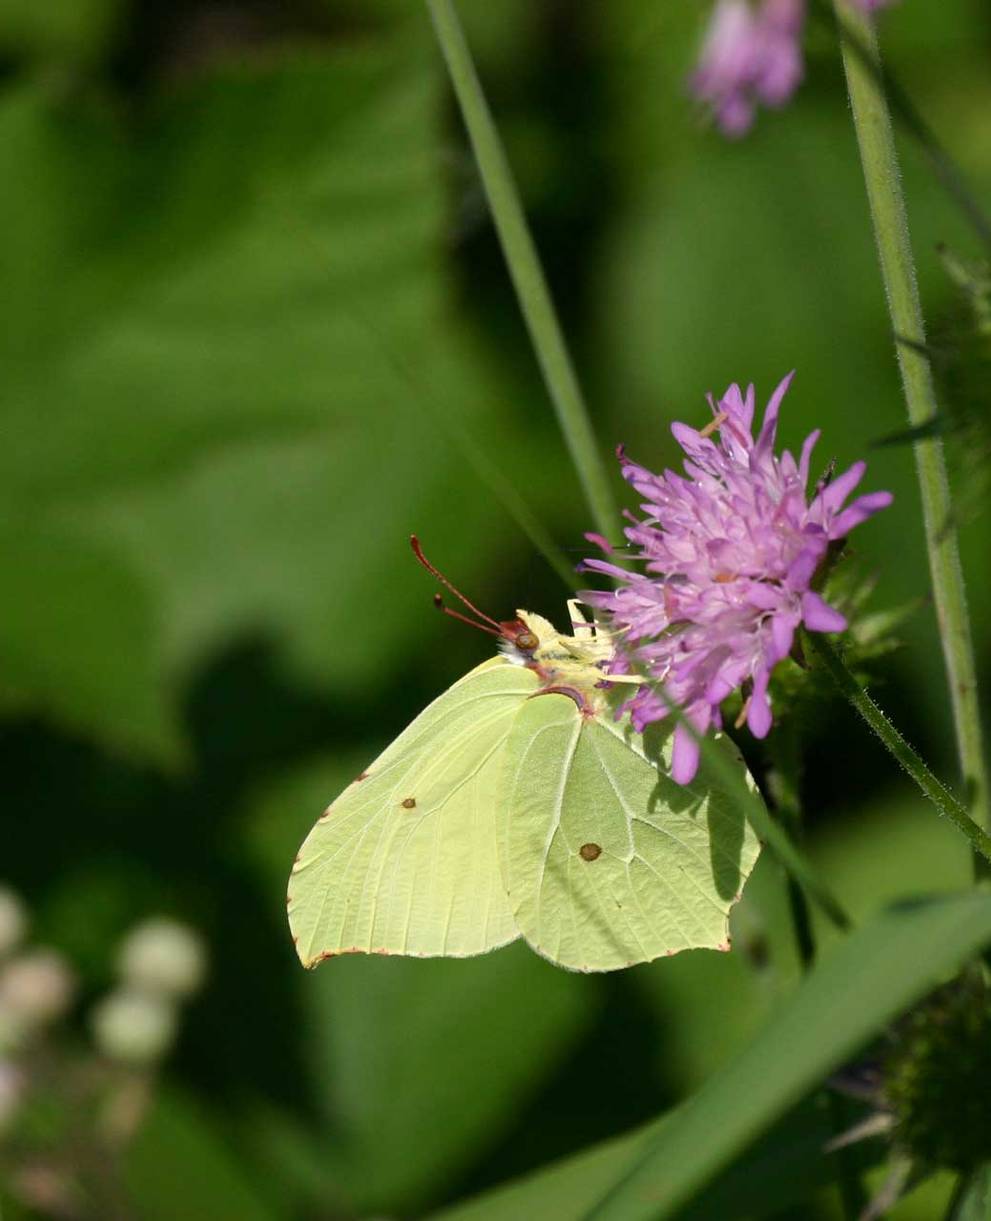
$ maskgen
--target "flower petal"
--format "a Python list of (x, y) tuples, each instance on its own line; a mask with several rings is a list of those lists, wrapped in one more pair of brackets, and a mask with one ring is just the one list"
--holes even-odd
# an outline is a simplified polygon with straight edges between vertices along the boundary
[(825, 602), (818, 593), (810, 590), (805, 593), (802, 598), (802, 615), (805, 626), (811, 631), (824, 632), (837, 632), (845, 630), (847, 626), (847, 620), (843, 615)]
[(699, 767), (700, 746), (683, 724), (679, 723), (674, 732), (671, 775), (675, 782), (682, 785), (690, 783), (694, 778)]
[(765, 412), (760, 433), (757, 439), (755, 448), (758, 454), (763, 455), (770, 453), (775, 439), (777, 422), (781, 403), (795, 375), (794, 369), (783, 378), (770, 397)]
[(769, 677), (769, 671), (765, 668), (755, 676), (753, 690), (750, 697), (747, 713), (747, 723), (751, 733), (758, 739), (763, 739), (769, 732), (773, 722), (772, 714), (767, 692)]
[(889, 506), (893, 501), (893, 495), (886, 490), (862, 495), (834, 518), (830, 526), (830, 538), (844, 538), (852, 529), (866, 520), (876, 512)]

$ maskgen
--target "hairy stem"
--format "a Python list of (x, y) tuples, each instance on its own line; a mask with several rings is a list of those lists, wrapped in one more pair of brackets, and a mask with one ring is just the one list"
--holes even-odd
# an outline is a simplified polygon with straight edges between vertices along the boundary
[(748, 821), (760, 841), (767, 846), (783, 867), (790, 878), (838, 930), (846, 932), (852, 928), (851, 920), (840, 902), (812, 863), (796, 844), (783, 825), (771, 816), (760, 797), (747, 783), (740, 771), (708, 734), (702, 736), (681, 709), (669, 699), (661, 685), (656, 690), (672, 716), (699, 744), (703, 760), (713, 769), (725, 791), (737, 797)]
[[(878, 64), (877, 44), (872, 20), (846, 0), (834, 0), (841, 22), (850, 29), (861, 50), (855, 50), (851, 39), (841, 39), (843, 60), (890, 314), (910, 425), (915, 428), (932, 420), (938, 411), (932, 373), (925, 346), (925, 333), (890, 117)], [(947, 672), (960, 765), (973, 815), (983, 828), (991, 829), (987, 763), (984, 755), (973, 649), (965, 591), (942, 445), (940, 437), (925, 437), (914, 442), (933, 592)], [(990, 872), (973, 831), (981, 831), (967, 818), (967, 833), (976, 847), (975, 867), (979, 875)]]
[(941, 814), (949, 818), (961, 833), (967, 837), (975, 854), (991, 865), (991, 838), (983, 828), (971, 818), (964, 806), (931, 771), (921, 757), (909, 744), (848, 668), (827, 638), (819, 633), (806, 633), (803, 637), (808, 649), (820, 659), (840, 690), (879, 738), (891, 754)]
[[(881, 64), (872, 45), (868, 47), (844, 19), (840, 24), (840, 34), (844, 44), (856, 56), (886, 94), (896, 119), (901, 122), (903, 130), (914, 139), (940, 184), (986, 248), (991, 251), (991, 221), (961, 169), (895, 76)], [(833, 0), (813, 0), (812, 11), (825, 24), (834, 22)]]
[(506, 155), (483, 93), (453, 0), (427, 0), (437, 37), (446, 62), (484, 186), (485, 193), (515, 290), (558, 421), (585, 495), (596, 529), (608, 539), (616, 535), (617, 513), (602, 460), (595, 442), (590, 419), (529, 229)]

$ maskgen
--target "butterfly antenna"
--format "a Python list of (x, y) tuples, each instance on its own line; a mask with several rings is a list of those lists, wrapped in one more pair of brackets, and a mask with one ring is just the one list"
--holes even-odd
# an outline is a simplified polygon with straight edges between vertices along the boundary
[[(424, 567), (468, 608), (488, 626), (487, 630), (498, 636), (502, 636), (503, 632), (498, 623), (489, 616), (483, 613), (444, 576), (426, 557), (417, 536), (411, 534), (410, 543), (414, 554), (420, 563)], [(483, 626), (451, 610), (444, 605), (438, 594), (434, 600), (438, 607), (453, 617), (460, 618), (476, 627)]]
[(490, 627), (486, 624), (478, 622), (447, 606), (440, 594), (435, 594), (433, 600), (436, 609), (453, 618), (477, 629), (497, 637), (501, 638), (503, 634), (495, 629)]

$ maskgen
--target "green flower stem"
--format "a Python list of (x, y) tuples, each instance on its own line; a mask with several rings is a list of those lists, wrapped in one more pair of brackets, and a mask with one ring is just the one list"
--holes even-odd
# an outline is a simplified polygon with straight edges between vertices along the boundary
[[(772, 762), (768, 783), (780, 821), (787, 826), (798, 843), (802, 843), (803, 817), (801, 799), (802, 753), (799, 727), (793, 718), (785, 718), (769, 742)], [(808, 897), (793, 875), (786, 875), (787, 899), (795, 945), (803, 974), (813, 968), (817, 952)], [(844, 1146), (835, 1151), (836, 1184), (845, 1221), (854, 1221), (862, 1215), (867, 1199), (852, 1150)], [(830, 1089), (824, 1088), (822, 1092), (833, 1136), (838, 1137), (853, 1123), (846, 1102)]]
[(607, 538), (614, 538), (618, 520), (616, 508), (588, 414), (504, 150), (482, 90), (453, 0), (426, 0), (479, 168), (487, 199), (526, 324), (573, 463), (578, 474), (596, 529)]
[[(910, 426), (917, 427), (935, 418), (938, 409), (930, 364), (926, 353), (924, 327), (890, 117), (878, 65), (878, 48), (872, 20), (846, 0), (834, 0), (841, 23), (852, 31), (853, 39), (841, 39), (843, 60), (893, 331), (898, 340), (897, 351)], [(929, 436), (914, 443), (935, 604), (947, 671), (959, 759), (974, 817), (985, 829), (991, 829), (988, 771), (983, 748), (974, 658), (964, 585), (941, 439)], [(974, 858), (978, 875), (990, 872), (982, 859)], [(967, 818), (967, 833), (978, 850), (972, 823)], [(854, 50), (854, 42), (866, 50)]]
[(661, 685), (655, 688), (671, 714), (699, 744), (702, 757), (717, 775), (725, 791), (737, 797), (754, 832), (762, 843), (766, 845), (791, 877), (839, 931), (849, 931), (853, 924), (844, 908), (811, 862), (796, 845), (783, 825), (771, 816), (760, 797), (749, 787), (734, 764), (717, 745), (710, 735), (701, 735), (682, 710), (668, 698)]
[[(896, 120), (900, 121), (904, 131), (913, 138), (930, 165), (938, 181), (983, 244), (991, 251), (991, 221), (959, 166), (919, 111), (896, 77), (878, 61), (874, 47), (866, 47), (846, 22), (840, 22), (840, 36), (886, 93)], [(831, 29), (836, 28), (832, 0), (813, 0), (811, 7), (815, 16)]]
[(991, 837), (971, 818), (966, 809), (932, 772), (849, 670), (828, 639), (820, 633), (804, 633), (805, 646), (820, 659), (840, 690), (880, 739), (899, 764), (917, 784), (924, 794), (968, 839), (975, 853), (991, 865)]

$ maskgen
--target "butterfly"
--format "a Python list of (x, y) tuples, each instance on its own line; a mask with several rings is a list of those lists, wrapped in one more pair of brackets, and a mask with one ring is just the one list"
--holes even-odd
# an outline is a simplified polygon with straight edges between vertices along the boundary
[[(697, 947), (729, 950), (728, 916), (761, 850), (740, 805), (703, 767), (689, 787), (670, 780), (671, 732), (659, 725), (640, 735), (618, 711), (624, 686), (642, 679), (605, 673), (615, 647), (607, 631), (584, 617), (576, 601), (567, 603), (573, 634), (560, 634), (548, 620), (525, 609), (504, 623), (485, 616), (430, 564), (413, 538), (418, 558), (479, 620), (472, 619), (434, 599), (443, 611), (497, 636), (500, 649), (441, 694), (332, 802), (306, 838), (294, 863), (288, 893), (289, 924), (300, 960), (306, 968), (345, 953), (462, 957), (480, 954), (523, 937), (536, 952), (560, 966), (580, 971), (609, 971)], [(736, 749), (724, 738), (718, 745), (746, 772)]]

